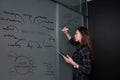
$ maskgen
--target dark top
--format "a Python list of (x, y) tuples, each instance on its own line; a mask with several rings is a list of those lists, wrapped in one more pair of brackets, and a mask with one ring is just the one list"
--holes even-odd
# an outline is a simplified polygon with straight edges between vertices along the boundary
[(86, 47), (80, 47), (80, 44), (74, 41), (73, 37), (70, 41), (71, 44), (75, 46), (77, 46), (77, 48), (72, 57), (72, 58), (76, 63), (80, 65), (81, 66), (77, 69), (73, 67), (73, 80), (89, 80), (89, 75), (91, 71), (91, 65), (90, 52), (88, 48)]

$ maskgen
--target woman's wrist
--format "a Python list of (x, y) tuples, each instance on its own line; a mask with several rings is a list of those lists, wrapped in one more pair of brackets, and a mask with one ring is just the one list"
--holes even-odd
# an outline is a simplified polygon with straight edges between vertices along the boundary
[(75, 68), (79, 68), (79, 65), (76, 63), (74, 63), (73, 66)]
[(65, 32), (65, 35), (69, 35), (69, 33), (67, 32)]

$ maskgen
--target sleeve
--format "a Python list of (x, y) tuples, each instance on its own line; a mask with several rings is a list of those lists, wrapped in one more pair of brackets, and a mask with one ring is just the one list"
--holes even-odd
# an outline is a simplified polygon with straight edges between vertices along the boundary
[(71, 38), (69, 41), (72, 45), (78, 47), (79, 45), (80, 44), (73, 39), (75, 38)]
[[(83, 61), (79, 62), (79, 59), (77, 63), (81, 66), (77, 70), (81, 74), (89, 75), (91, 71), (91, 59), (90, 59), (90, 55), (88, 51), (87, 52), (84, 52), (82, 51), (81, 53), (82, 53), (82, 59), (81, 59)], [(82, 62), (82, 63), (81, 63)]]

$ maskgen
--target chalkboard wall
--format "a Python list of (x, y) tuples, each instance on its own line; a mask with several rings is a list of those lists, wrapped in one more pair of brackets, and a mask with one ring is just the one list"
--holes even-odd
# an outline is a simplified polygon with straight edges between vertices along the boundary
[(0, 65), (1, 63), (0, 70), (0, 80), (67, 80), (71, 80), (72, 72), (72, 67), (64, 62), (64, 60), (57, 54), (56, 49), (63, 51), (65, 54), (69, 54), (71, 56), (75, 48), (71, 46), (68, 42), (66, 38), (61, 30), (66, 24), (70, 30), (71, 35), (75, 34), (74, 33), (75, 28), (81, 25), (82, 25), (82, 15), (79, 14), (66, 8), (59, 4), (52, 2), (54, 1), (48, 0), (0, 0)]

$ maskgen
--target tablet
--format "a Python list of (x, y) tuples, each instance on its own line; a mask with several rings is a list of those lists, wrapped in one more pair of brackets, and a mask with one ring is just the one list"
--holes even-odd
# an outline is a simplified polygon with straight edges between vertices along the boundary
[(61, 51), (57, 50), (57, 52), (59, 55), (64, 56), (64, 55)]

